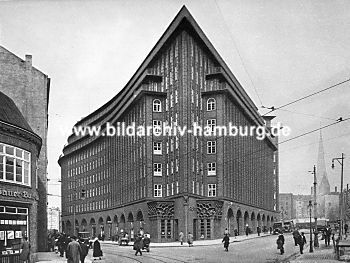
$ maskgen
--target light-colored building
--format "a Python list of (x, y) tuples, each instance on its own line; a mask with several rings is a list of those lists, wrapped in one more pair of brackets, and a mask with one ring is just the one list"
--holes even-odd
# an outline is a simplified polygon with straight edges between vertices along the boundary
[(49, 207), (47, 211), (48, 217), (48, 230), (57, 230), (60, 232), (61, 232), (61, 228), (60, 223), (61, 212), (59, 208), (57, 207)]

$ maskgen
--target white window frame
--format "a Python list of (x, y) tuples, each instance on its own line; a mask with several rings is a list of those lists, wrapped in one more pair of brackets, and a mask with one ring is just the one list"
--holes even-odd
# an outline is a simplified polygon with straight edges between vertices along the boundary
[(216, 141), (207, 141), (207, 154), (216, 154)]
[(207, 101), (207, 111), (212, 111), (216, 110), (216, 102), (215, 98), (209, 98)]
[(162, 197), (162, 185), (160, 184), (154, 184), (154, 197)]
[(162, 155), (162, 142), (153, 142), (153, 153), (156, 155)]
[(160, 100), (158, 99), (154, 99), (153, 102), (153, 112), (162, 112), (162, 104)]
[(209, 127), (211, 132), (214, 132), (215, 131), (216, 123), (216, 119), (208, 119), (207, 122), (207, 127)]
[[(7, 182), (20, 185), (31, 186), (31, 153), (21, 148), (10, 145), (4, 143), (0, 143), (0, 158), (2, 158), (2, 174), (0, 180), (0, 182)], [(13, 160), (13, 180), (8, 180), (6, 177), (6, 168), (7, 170), (6, 159), (8, 158), (12, 158)], [(16, 180), (16, 167), (17, 163), (21, 163), (21, 182)], [(13, 150), (13, 154), (6, 153), (6, 147), (14, 149)], [(21, 152), (21, 156), (17, 156), (17, 151)], [(25, 171), (27, 171), (27, 176), (25, 176)], [(27, 182), (24, 182), (26, 178)], [(24, 168), (29, 168), (27, 169)]]
[(216, 197), (216, 184), (208, 184), (208, 197)]
[(216, 162), (209, 162), (211, 163), (207, 163), (207, 166), (208, 176), (211, 176), (216, 175)]
[(154, 176), (162, 176), (162, 163), (154, 163), (153, 166)]

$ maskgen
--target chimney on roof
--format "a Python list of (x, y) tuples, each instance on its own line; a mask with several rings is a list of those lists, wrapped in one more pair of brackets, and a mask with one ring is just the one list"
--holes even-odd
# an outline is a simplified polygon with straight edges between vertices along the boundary
[(32, 66), (32, 55), (26, 54), (25, 57), (25, 61), (27, 66), (30, 67)]

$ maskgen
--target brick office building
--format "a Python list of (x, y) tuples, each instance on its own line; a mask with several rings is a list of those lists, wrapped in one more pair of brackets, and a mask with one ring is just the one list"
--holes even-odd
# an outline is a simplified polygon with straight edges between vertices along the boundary
[[(221, 136), (199, 137), (189, 133), (184, 136), (93, 136), (70, 136), (59, 159), (62, 179), (62, 228), (69, 233), (84, 231), (90, 231), (92, 236), (104, 233), (108, 239), (122, 230), (128, 232), (132, 237), (140, 230), (150, 233), (153, 242), (175, 241), (180, 231), (193, 233), (195, 238), (219, 239), (227, 226), (232, 236), (235, 228), (242, 234), (247, 223), (254, 233), (257, 226), (271, 226), (277, 215), (278, 201), (278, 161), (276, 137), (258, 140), (254, 137), (229, 137)], [(118, 127), (118, 123), (132, 124), (146, 126), (160, 126), (164, 123), (190, 127), (195, 122), (202, 126), (225, 125), (232, 121), (235, 125), (266, 125), (255, 106), (188, 11), (184, 6), (122, 91), (103, 106), (81, 120), (74, 126), (100, 126), (104, 128), (107, 122)], [(267, 118), (266, 123), (270, 123), (271, 118)]]
[(43, 216), (38, 217), (37, 225), (40, 236), (38, 243), (38, 251), (46, 251), (47, 247), (47, 170), (47, 141), (48, 119), (48, 109), (50, 85), (50, 78), (32, 65), (32, 56), (27, 54), (23, 60), (0, 45), (0, 91), (12, 99), (31, 128), (33, 132), (39, 136), (42, 141), (42, 145), (37, 163), (38, 185), (38, 190), (40, 197), (38, 205), (39, 214)]

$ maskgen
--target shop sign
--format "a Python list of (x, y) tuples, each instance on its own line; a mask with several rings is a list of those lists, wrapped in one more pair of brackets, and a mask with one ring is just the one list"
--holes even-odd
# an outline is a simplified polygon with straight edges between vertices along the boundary
[(3, 189), (0, 189), (0, 195), (2, 196), (11, 197), (20, 198), (29, 199), (38, 200), (38, 197), (35, 195), (26, 191), (15, 191)]

